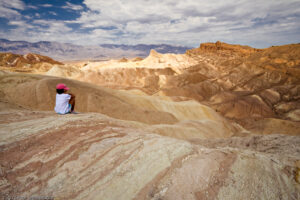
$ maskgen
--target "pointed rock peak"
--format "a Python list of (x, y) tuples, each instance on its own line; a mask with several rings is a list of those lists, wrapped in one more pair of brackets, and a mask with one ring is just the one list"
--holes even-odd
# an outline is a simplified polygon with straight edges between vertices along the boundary
[(153, 49), (151, 49), (150, 54), (150, 56), (159, 56), (160, 54), (156, 51)]
[(124, 57), (120, 59), (119, 62), (128, 62), (128, 59)]
[(158, 55), (157, 51), (156, 51), (153, 49), (150, 50), (150, 55)]

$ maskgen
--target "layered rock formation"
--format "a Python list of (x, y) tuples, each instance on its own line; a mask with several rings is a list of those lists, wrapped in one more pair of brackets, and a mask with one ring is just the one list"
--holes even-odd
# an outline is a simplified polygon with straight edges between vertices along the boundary
[(223, 43), (219, 41), (215, 42), (217, 43), (202, 43), (198, 49), (189, 50), (188, 49), (187, 54), (195, 54), (195, 52), (197, 52), (196, 54), (208, 53), (209, 52), (216, 53), (229, 56), (230, 55), (236, 55), (244, 57), (247, 56), (251, 55), (253, 53), (257, 52), (262, 51), (261, 49), (257, 49), (249, 47), (250, 46), (235, 45)]
[(299, 103), (300, 93), (299, 87), (300, 81), (299, 57), (300, 49), (299, 44), (274, 47), (266, 49), (255, 49), (247, 46), (233, 45), (218, 42), (202, 44), (199, 48), (188, 50), (186, 54), (179, 55), (171, 54), (160, 54), (154, 51), (145, 59), (140, 61), (130, 60), (85, 63), (81, 67), (67, 66), (55, 66), (45, 74), (71, 78), (116, 89), (124, 89), (129, 90), (138, 89), (150, 95), (170, 96), (175, 101), (195, 100), (213, 108), (227, 118), (235, 121), (249, 129), (258, 129), (254, 125), (258, 120), (262, 131), (268, 126), (268, 122), (263, 118), (269, 118), (273, 122), (283, 124), (279, 120), (286, 120), (288, 125), (292, 120), (293, 126), (299, 127), (300, 113), (300, 107)]
[(101, 114), (93, 113), (60, 116), (48, 111), (35, 111), (22, 109), (13, 105), (0, 103), (0, 136), (1, 140), (0, 147), (1, 178), (0, 191), (1, 198), (89, 199), (217, 199), (298, 199), (300, 196), (299, 179), (294, 175), (300, 171), (296, 164), (299, 160), (299, 137), (282, 135), (262, 136), (251, 136), (240, 138), (209, 140), (194, 139), (190, 142), (161, 136), (147, 130), (147, 125), (139, 123), (115, 119)]
[(63, 65), (62, 63), (54, 60), (49, 57), (31, 53), (25, 55), (21, 55), (9, 53), (0, 53), (0, 69), (5, 69), (10, 71), (21, 72), (32, 73), (37, 72), (42, 73), (40, 72), (45, 72), (52, 68), (54, 64), (55, 65)]
[[(262, 50), (248, 49), (248, 56), (239, 56), (236, 49), (228, 54), (228, 48), (224, 50), (216, 50), (216, 52), (206, 51), (201, 48), (189, 51), (188, 54), (194, 58), (203, 59), (203, 56), (215, 62), (210, 65), (206, 65), (200, 64), (193, 67), (193, 71), (197, 71), (199, 73), (203, 73), (210, 77), (209, 81), (216, 89), (206, 96), (204, 98), (207, 104), (219, 111), (225, 116), (232, 119), (239, 120), (244, 126), (248, 127), (250, 119), (258, 120), (262, 118), (280, 118), (286, 120), (299, 121), (299, 115), (294, 113), (299, 113), (299, 100), (300, 68), (299, 70), (300, 59), (299, 55), (300, 51), (300, 45), (288, 45), (284, 46), (274, 47)], [(242, 47), (241, 51), (244, 55), (245, 51)], [(223, 54), (222, 52), (227, 52), (227, 54)], [(202, 68), (206, 68), (206, 71)]]
[[(45, 68), (45, 61), (29, 55), (21, 57), (15, 62), (19, 64), (2, 67), (6, 71), (0, 71), (0, 195), (1, 199), (23, 198), (74, 199), (222, 199), (300, 199), (300, 144), (299, 100), (300, 96), (299, 57), (300, 50), (299, 45), (290, 45), (260, 50), (238, 45), (231, 45), (217, 42), (205, 44), (182, 55), (168, 54), (163, 55), (154, 51), (145, 59), (124, 59), (104, 62), (74, 63), (64, 64), (48, 62)], [(56, 83), (65, 83), (76, 96), (76, 109), (81, 114), (58, 115), (53, 112)], [(14, 73), (27, 65), (23, 59), (31, 63), (30, 70)]]
[[(172, 135), (172, 132), (178, 138), (200, 138), (229, 137), (244, 131), (234, 123), (231, 123), (222, 117), (212, 109), (194, 101), (184, 102), (174, 102), (170, 100), (157, 97), (151, 97), (142, 95), (132, 94), (127, 92), (117, 91), (81, 82), (54, 77), (50, 77), (38, 75), (14, 74), (8, 74), (0, 75), (0, 100), (4, 102), (8, 102), (14, 105), (19, 105), (26, 109), (43, 110), (53, 110), (55, 102), (55, 87), (57, 83), (64, 82), (71, 88), (72, 93), (76, 94), (76, 110), (80, 112), (96, 112), (104, 114), (114, 118), (140, 122), (148, 124), (155, 124), (157, 126), (149, 127), (152, 131), (166, 135)], [(191, 124), (186, 130), (186, 124)], [(209, 133), (214, 129), (214, 134)]]

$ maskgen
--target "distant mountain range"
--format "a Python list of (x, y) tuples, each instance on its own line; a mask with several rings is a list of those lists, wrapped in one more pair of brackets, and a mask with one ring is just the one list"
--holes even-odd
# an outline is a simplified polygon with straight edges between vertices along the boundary
[(125, 57), (129, 58), (138, 57), (144, 57), (148, 56), (151, 49), (153, 49), (161, 53), (174, 53), (179, 54), (184, 53), (192, 47), (178, 46), (174, 46), (165, 44), (153, 45), (140, 44), (138, 45), (123, 45), (107, 44), (103, 44), (96, 46), (84, 46), (67, 43), (52, 42), (46, 41), (42, 41), (34, 43), (23, 41), (12, 41), (4, 39), (0, 39), (0, 52), (9, 52), (17, 54), (21, 54), (34, 53), (45, 55), (57, 60), (105, 60), (113, 58), (118, 58)]

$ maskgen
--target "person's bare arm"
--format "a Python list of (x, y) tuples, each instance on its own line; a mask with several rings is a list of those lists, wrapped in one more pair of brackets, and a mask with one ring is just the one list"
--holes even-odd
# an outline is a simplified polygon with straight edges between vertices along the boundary
[(74, 97), (76, 96), (71, 93), (66, 93), (68, 94), (72, 97), (70, 98), (76, 98)]

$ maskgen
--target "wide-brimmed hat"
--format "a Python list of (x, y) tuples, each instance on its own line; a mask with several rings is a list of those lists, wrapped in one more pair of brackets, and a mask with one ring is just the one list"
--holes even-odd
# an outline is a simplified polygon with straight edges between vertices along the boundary
[(56, 85), (56, 89), (60, 89), (69, 90), (69, 88), (64, 84), (62, 83), (60, 83)]

